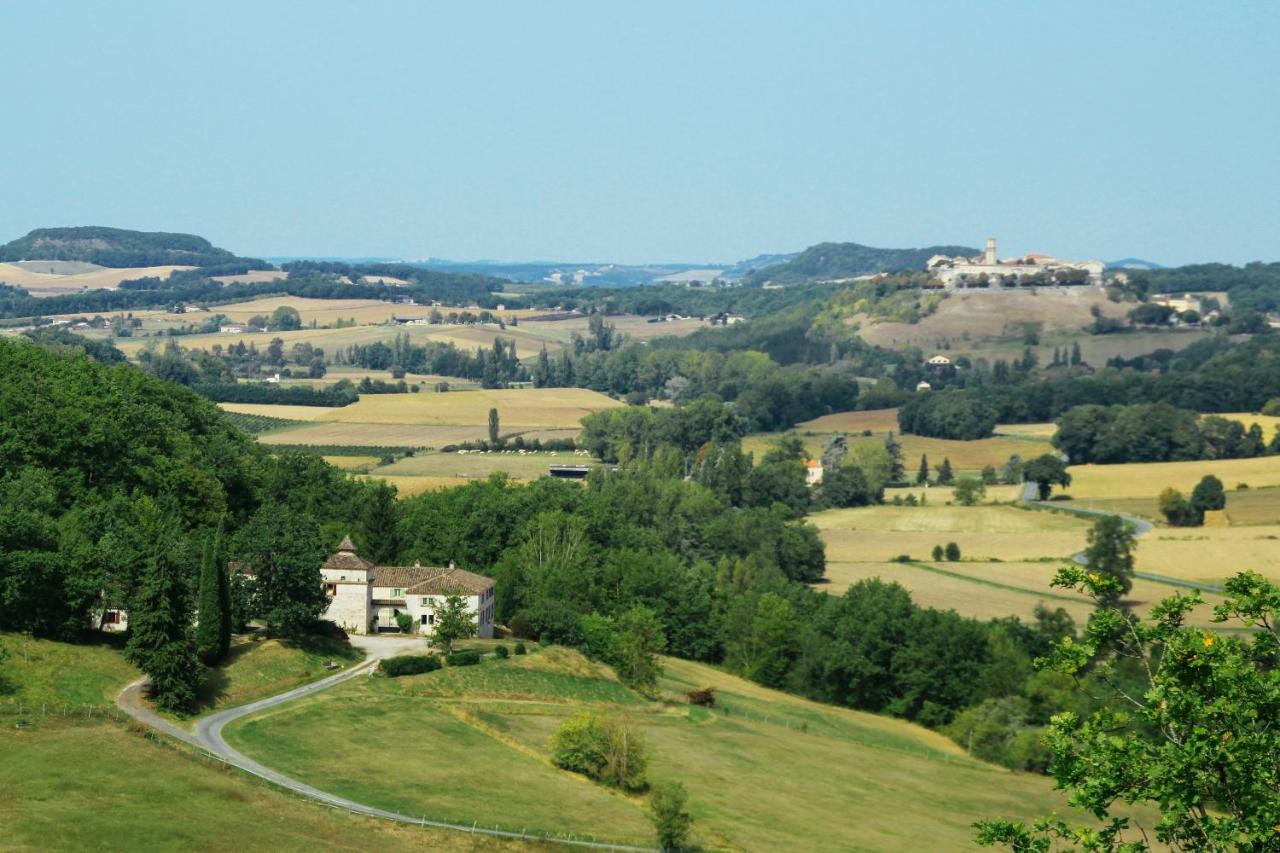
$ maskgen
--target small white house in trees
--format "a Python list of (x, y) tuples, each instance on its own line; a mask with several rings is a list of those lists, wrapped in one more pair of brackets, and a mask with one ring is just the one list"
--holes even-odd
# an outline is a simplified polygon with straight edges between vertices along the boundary
[(407, 615), (411, 617), (414, 631), (428, 637), (434, 634), (435, 612), (451, 596), (461, 597), (475, 620), (478, 637), (492, 638), (495, 582), (491, 578), (456, 568), (452, 562), (447, 568), (420, 566), (376, 566), (358, 555), (350, 537), (345, 537), (337, 552), (321, 566), (322, 582), (328, 605), (323, 617), (332, 621), (350, 633), (361, 634), (399, 631), (399, 616)]

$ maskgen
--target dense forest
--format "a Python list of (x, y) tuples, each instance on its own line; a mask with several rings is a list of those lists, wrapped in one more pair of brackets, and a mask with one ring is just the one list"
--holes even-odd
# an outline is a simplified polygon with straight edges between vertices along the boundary
[(975, 439), (989, 436), (995, 424), (1054, 421), (1070, 409), (1087, 404), (1110, 406), (1165, 402), (1177, 408), (1207, 413), (1260, 411), (1267, 402), (1280, 396), (1280, 337), (1263, 335), (1236, 342), (1222, 336), (1200, 341), (1166, 358), (1142, 360), (1143, 368), (1106, 368), (1088, 375), (1070, 375), (1057, 378), (1038, 377), (1025, 370), (983, 368), (976, 365), (945, 390), (911, 396), (898, 413), (903, 431), (949, 438)]
[[(84, 261), (108, 267), (138, 267), (172, 265), (206, 267), (238, 261), (237, 257), (227, 250), (215, 247), (204, 238), (191, 234), (137, 231), (97, 226), (38, 228), (25, 236), (0, 246), (0, 261), (45, 260)], [(270, 268), (268, 264), (257, 260), (258, 268)]]

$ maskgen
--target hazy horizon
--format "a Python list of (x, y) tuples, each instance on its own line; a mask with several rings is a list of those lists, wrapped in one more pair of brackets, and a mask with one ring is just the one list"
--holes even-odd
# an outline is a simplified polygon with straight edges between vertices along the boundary
[(72, 2), (0, 9), (0, 25), (15, 35), (0, 60), (10, 87), (8, 132), (0, 138), (0, 242), (39, 227), (86, 224), (195, 233), (243, 255), (425, 258), (638, 263), (725, 263), (835, 240), (894, 248), (1000, 241), (1002, 255), (1038, 250), (1069, 258), (1144, 258), (1168, 265), (1279, 259), (1272, 224), (1280, 217), (1274, 140), (1280, 137), (1280, 62), (1268, 44), (1280, 21), (1280, 6), (1082, 3), (1066, 9), (1011, 3), (910, 3), (878, 8), (814, 2), (782, 10), (767, 4), (662, 3), (619, 9), (585, 3), (439, 8), (408, 4), (218, 4), (217, 13), (150, 2), (118, 6)]

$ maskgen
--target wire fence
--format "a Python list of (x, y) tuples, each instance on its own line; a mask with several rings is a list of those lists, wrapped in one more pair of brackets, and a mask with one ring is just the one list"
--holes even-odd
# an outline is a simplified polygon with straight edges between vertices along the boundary
[(115, 705), (81, 704), (9, 701), (0, 703), (0, 716), (23, 718), (45, 718), (49, 717), (74, 718), (89, 720), (108, 720), (116, 722), (126, 722), (131, 718)]

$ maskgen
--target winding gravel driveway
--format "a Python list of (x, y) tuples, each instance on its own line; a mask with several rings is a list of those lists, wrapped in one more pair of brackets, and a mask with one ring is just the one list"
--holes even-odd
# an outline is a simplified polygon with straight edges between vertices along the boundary
[[(455, 830), (509, 839), (545, 840), (538, 836), (432, 820), (403, 814), (360, 803), (313, 787), (262, 764), (242, 754), (227, 743), (222, 734), (226, 725), (238, 719), (324, 690), (359, 676), (371, 675), (382, 658), (421, 649), (420, 641), (391, 637), (352, 637), (352, 643), (364, 649), (368, 655), (365, 660), (336, 674), (267, 698), (219, 712), (197, 721), (193, 732), (182, 728), (156, 714), (141, 700), (146, 678), (129, 683), (117, 696), (117, 706), (135, 719), (154, 729), (205, 751), (240, 769), (288, 790), (330, 806), (373, 817), (408, 824)], [(649, 851), (653, 848), (556, 837), (546, 841), (588, 848), (627, 851)]]

